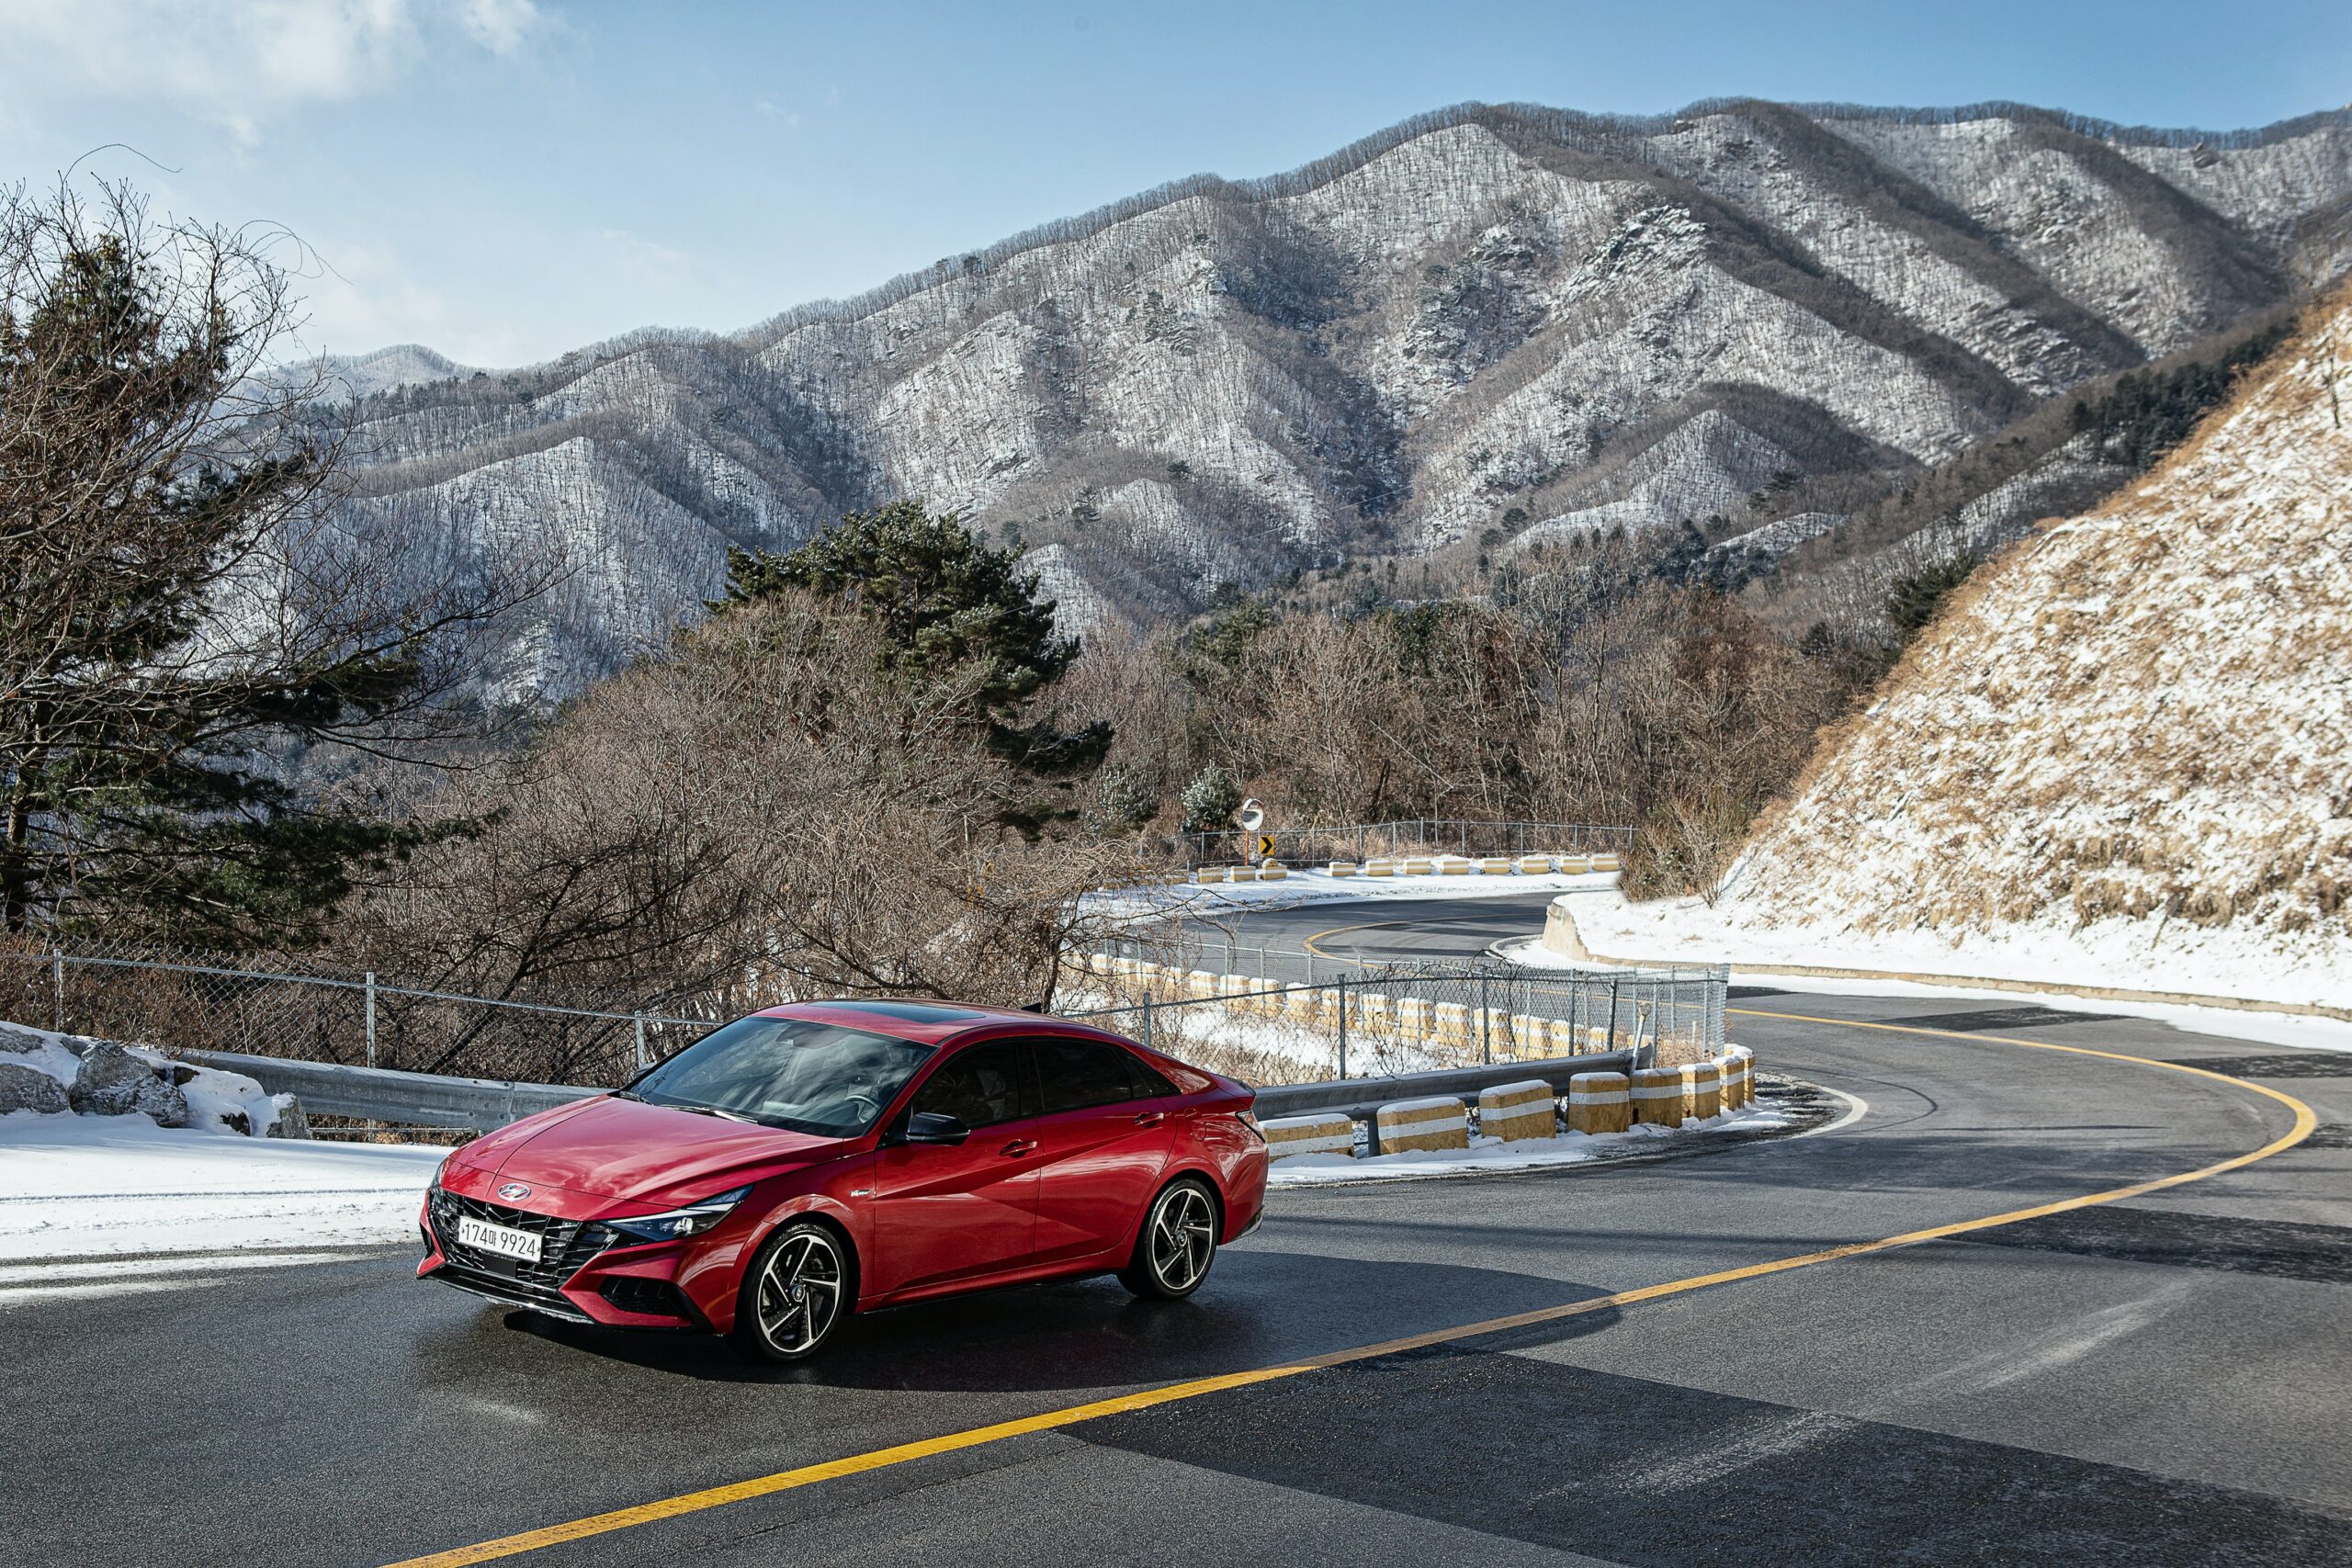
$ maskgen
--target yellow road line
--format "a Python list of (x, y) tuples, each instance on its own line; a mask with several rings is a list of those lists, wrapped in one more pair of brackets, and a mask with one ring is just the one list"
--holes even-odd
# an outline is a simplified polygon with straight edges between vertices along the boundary
[(2317, 1116), (2307, 1103), (2276, 1089), (2188, 1066), (2090, 1048), (2000, 1036), (1747, 1010), (1727, 1010), (1746, 1016), (1950, 1038), (2076, 1055), (2186, 1073), (2259, 1094), (2291, 1110), (2295, 1121), (2290, 1132), (2251, 1152), (2192, 1170), (2069, 1199), (1477, 1322), (1252, 1370), (1193, 1380), (923, 1439), (674, 1496), (390, 1564), (387, 1568), (461, 1568), (930, 1457), (1406, 1351), (1560, 1321), (1716, 1286), (1960, 1235), (2057, 1213), (2122, 1201), (2236, 1170), (2298, 1145), (2314, 1130)]
[(1377, 929), (1408, 923), (1401, 919), (1390, 919), (1330, 928), (1314, 932), (1303, 939), (1303, 946), (1307, 953), (1337, 962), (1349, 963), (1355, 961), (1348, 956), (1330, 953), (1317, 945), (1321, 939), (1333, 937), (1353, 931)]

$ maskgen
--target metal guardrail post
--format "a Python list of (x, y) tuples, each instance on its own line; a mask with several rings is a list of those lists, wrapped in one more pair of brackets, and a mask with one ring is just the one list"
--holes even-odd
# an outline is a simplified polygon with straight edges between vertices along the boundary
[(65, 1029), (64, 987), (64, 960), (61, 950), (51, 954), (53, 1002), (53, 1032), (63, 1033)]
[(365, 1063), (371, 1068), (377, 1065), (377, 1035), (376, 974), (368, 970), (365, 975)]
[(636, 1071), (641, 1075), (648, 1066), (644, 1018), (641, 1013), (633, 1015), (634, 1035), (634, 1057)]
[(1612, 975), (1611, 982), (1607, 1049), (1612, 1053), (1616, 1048), (1618, 1022), (1620, 977)]

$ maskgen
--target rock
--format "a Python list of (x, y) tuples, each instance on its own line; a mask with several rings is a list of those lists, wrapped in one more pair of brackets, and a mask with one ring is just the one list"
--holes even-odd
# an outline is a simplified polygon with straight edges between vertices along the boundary
[(21, 1110), (45, 1113), (63, 1112), (71, 1108), (65, 1088), (51, 1076), (21, 1064), (0, 1062), (0, 1114)]
[(266, 1132), (268, 1137), (309, 1140), (311, 1135), (306, 1114), (297, 1097), (290, 1093), (279, 1093), (271, 1098), (277, 1114)]
[(145, 1113), (164, 1128), (186, 1126), (189, 1111), (186, 1097), (171, 1078), (168, 1069), (156, 1067), (113, 1043), (96, 1042), (83, 1055), (67, 1098), (76, 1112), (107, 1115)]
[(185, 1064), (174, 1063), (168, 1065), (169, 1078), (175, 1086), (184, 1088), (197, 1077), (198, 1068)]
[(47, 1043), (46, 1038), (28, 1030), (6, 1025), (0, 1025), (0, 1053), (27, 1054), (41, 1050)]
[(221, 1125), (240, 1135), (252, 1136), (252, 1130), (249, 1119), (243, 1111), (228, 1111), (218, 1113)]

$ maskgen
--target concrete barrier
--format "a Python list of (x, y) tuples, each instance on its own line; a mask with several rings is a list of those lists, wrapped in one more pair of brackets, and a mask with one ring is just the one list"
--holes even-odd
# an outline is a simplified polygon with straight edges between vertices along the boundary
[(1637, 1068), (1632, 1073), (1629, 1090), (1634, 1120), (1637, 1123), (1679, 1126), (1684, 1114), (1685, 1090), (1679, 1068)]
[(1726, 1109), (1743, 1109), (1752, 1102), (1754, 1095), (1753, 1053), (1746, 1047), (1731, 1044), (1726, 1046), (1724, 1061)]
[(1202, 885), (1226, 883), (1228, 878), (1229, 868), (1203, 866), (1194, 873), (1195, 881)]
[(1354, 1122), (1345, 1115), (1320, 1114), (1263, 1121), (1260, 1129), (1266, 1142), (1270, 1158), (1275, 1160), (1308, 1154), (1340, 1154), (1353, 1157), (1355, 1134)]
[(1408, 857), (1397, 862), (1397, 874), (1403, 875), (1426, 875), (1431, 874), (1431, 861), (1422, 857)]
[(1398, 874), (1396, 863), (1384, 859), (1375, 859), (1365, 862), (1363, 874), (1369, 877), (1392, 877)]
[(1621, 869), (1620, 857), (1613, 853), (1594, 855), (1591, 859), (1591, 870), (1596, 873), (1614, 873)]
[(1678, 1069), (1681, 1076), (1684, 1091), (1684, 1115), (1704, 1119), (1715, 1116), (1721, 1110), (1721, 1077), (1718, 1063), (1709, 1061), (1683, 1066)]
[(1557, 1133), (1553, 1091), (1549, 1084), (1540, 1080), (1522, 1081), (1481, 1089), (1478, 1101), (1480, 1134), (1510, 1142), (1554, 1138)]
[(1464, 1003), (1437, 1002), (1431, 1008), (1431, 1038), (1440, 1045), (1457, 1050), (1475, 1045), (1475, 1036), (1470, 1010)]
[(1466, 875), (1473, 870), (1473, 863), (1465, 857), (1455, 855), (1440, 855), (1433, 860), (1435, 874), (1442, 875)]
[(1466, 1150), (1468, 1146), (1467, 1112), (1464, 1100), (1448, 1096), (1385, 1103), (1376, 1111), (1378, 1147), (1383, 1154), (1418, 1150)]
[(1359, 867), (1356, 863), (1346, 861), (1331, 861), (1328, 866), (1328, 874), (1335, 878), (1346, 877), (1359, 874)]
[(1564, 874), (1581, 874), (1589, 873), (1591, 869), (1590, 856), (1562, 856), (1557, 863), (1558, 870)]
[(1477, 869), (1481, 874), (1497, 875), (1515, 874), (1514, 863), (1508, 857), (1484, 857), (1477, 862)]
[(1568, 1120), (1570, 1131), (1589, 1134), (1623, 1133), (1632, 1125), (1629, 1079), (1626, 1074), (1612, 1072), (1580, 1073), (1569, 1078)]
[(1261, 863), (1257, 870), (1257, 876), (1259, 881), (1278, 881), (1286, 879), (1289, 874), (1287, 866), (1277, 861), (1267, 861)]
[(1549, 873), (1553, 868), (1553, 861), (1548, 855), (1531, 854), (1519, 857), (1518, 869), (1521, 874), (1533, 874)]

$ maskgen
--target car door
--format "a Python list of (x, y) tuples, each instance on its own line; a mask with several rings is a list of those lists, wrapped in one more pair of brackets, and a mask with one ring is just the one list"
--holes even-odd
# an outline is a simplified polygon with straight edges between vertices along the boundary
[(1035, 1255), (1040, 1263), (1098, 1258), (1122, 1263), (1172, 1150), (1175, 1089), (1134, 1055), (1114, 1043), (1079, 1037), (1046, 1037), (1033, 1040), (1043, 1114), (1034, 1122), (1040, 1175)]
[(874, 1257), (865, 1262), (865, 1295), (876, 1297), (1004, 1272), (1027, 1264), (1034, 1244), (1039, 1168), (1034, 1155), (1035, 1085), (1028, 1042), (1019, 1039), (978, 1043), (956, 1051), (938, 1065), (917, 1090), (907, 1113), (929, 1111), (955, 1116), (972, 1130), (961, 1145), (895, 1144), (878, 1149), (872, 1206)]

